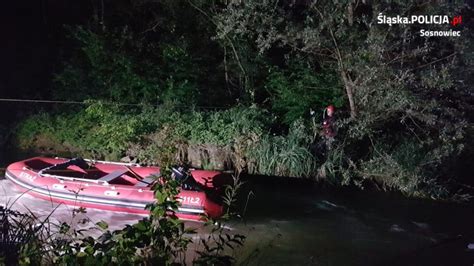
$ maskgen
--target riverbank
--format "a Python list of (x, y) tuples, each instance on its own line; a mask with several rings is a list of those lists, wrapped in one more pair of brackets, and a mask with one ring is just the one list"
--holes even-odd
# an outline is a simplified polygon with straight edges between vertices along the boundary
[[(350, 135), (354, 125), (344, 119), (340, 119), (339, 132), (331, 150), (326, 150), (320, 131), (321, 127), (311, 119), (298, 119), (285, 130), (275, 131), (274, 127), (279, 125), (265, 109), (254, 107), (236, 107), (219, 111), (180, 110), (171, 105), (155, 107), (147, 106), (138, 107), (132, 110), (105, 102), (91, 102), (84, 108), (78, 108), (76, 112), (44, 112), (30, 116), (20, 121), (11, 139), (10, 147), (22, 153), (36, 153), (74, 157), (78, 156), (110, 160), (131, 160), (146, 164), (160, 165), (173, 164), (185, 164), (198, 168), (236, 171), (248, 174), (300, 178), (323, 182), (338, 186), (356, 186), (363, 190), (370, 186), (375, 186), (382, 190), (397, 190), (408, 196), (460, 201), (469, 200), (473, 193), (466, 184), (465, 159), (469, 157), (468, 149), (457, 162), (448, 157), (451, 152), (459, 155), (452, 143), (446, 143), (429, 147), (405, 140), (374, 140), (369, 136), (363, 137)], [(389, 146), (381, 143), (385, 141), (391, 142)]]

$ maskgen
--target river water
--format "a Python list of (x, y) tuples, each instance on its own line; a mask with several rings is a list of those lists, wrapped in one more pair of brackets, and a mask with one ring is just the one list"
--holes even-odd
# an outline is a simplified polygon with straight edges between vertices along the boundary
[[(398, 195), (360, 191), (348, 189), (325, 188), (297, 180), (256, 177), (249, 177), (241, 194), (240, 207), (243, 219), (236, 219), (225, 225), (233, 233), (245, 234), (247, 238), (244, 247), (233, 251), (239, 265), (474, 265), (474, 250), (468, 248), (469, 243), (474, 243), (474, 217), (473, 206), (469, 204), (454, 204), (408, 199)], [(111, 230), (122, 228), (126, 224), (134, 223), (143, 216), (88, 209), (86, 214), (72, 215), (72, 207), (60, 206), (17, 192), (9, 181), (0, 179), (0, 205), (13, 204), (12, 208), (23, 211), (30, 210), (39, 216), (45, 217), (54, 210), (53, 219), (72, 224), (78, 228), (83, 228), (102, 220), (108, 222)], [(201, 224), (189, 222), (187, 226), (198, 228), (202, 236), (208, 232)], [(79, 222), (86, 218), (92, 222), (83, 226)]]

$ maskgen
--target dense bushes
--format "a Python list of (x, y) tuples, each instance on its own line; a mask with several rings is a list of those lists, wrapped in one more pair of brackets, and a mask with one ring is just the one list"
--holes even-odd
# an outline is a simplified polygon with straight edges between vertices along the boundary
[(151, 129), (150, 125), (141, 116), (130, 114), (117, 114), (118, 107), (108, 106), (101, 103), (93, 104), (77, 113), (72, 114), (68, 113), (63, 115), (52, 115), (44, 113), (33, 116), (25, 120), (24, 124), (20, 128), (18, 132), (21, 147), (28, 148), (39, 138), (48, 140), (54, 146), (62, 145), (73, 152), (78, 151), (84, 152), (86, 156), (116, 158), (122, 154), (126, 149), (129, 142), (137, 139), (139, 135), (144, 133)]
[(73, 114), (69, 113), (50, 114), (42, 113), (30, 117), (19, 124), (16, 137), (21, 148), (54, 154), (63, 153), (103, 159), (118, 160), (125, 156), (136, 159), (142, 163), (165, 165), (171, 163), (187, 163), (196, 167), (220, 169), (233, 169), (253, 174), (312, 178), (317, 179), (323, 178), (335, 184), (364, 186), (364, 182), (371, 180), (380, 184), (387, 189), (395, 189), (410, 195), (444, 198), (452, 196), (449, 189), (450, 180), (441, 176), (437, 171), (449, 155), (461, 150), (451, 138), (443, 145), (420, 141), (419, 139), (393, 136), (385, 141), (378, 136), (366, 137), (366, 133), (361, 134), (352, 121), (341, 119), (339, 126), (339, 133), (333, 149), (329, 151), (322, 150), (319, 124), (303, 119), (299, 119), (292, 123), (287, 133), (272, 133), (271, 128), (275, 121), (267, 111), (254, 107), (249, 108), (237, 107), (228, 110), (214, 111), (181, 110), (171, 105), (165, 105), (158, 107), (144, 106), (131, 108), (127, 106), (118, 106), (97, 101), (88, 103), (86, 108)]
[[(305, 124), (303, 120), (297, 120), (291, 127), (287, 136), (271, 135), (270, 128), (272, 119), (268, 113), (258, 108), (245, 108), (237, 107), (227, 110), (207, 112), (192, 111), (184, 112), (174, 111), (172, 106), (163, 106), (158, 108), (144, 107), (132, 111), (128, 108), (114, 106), (99, 102), (91, 102), (87, 108), (75, 114), (60, 114), (54, 115), (43, 113), (29, 118), (19, 125), (17, 137), (22, 148), (40, 148), (39, 145), (54, 147), (61, 147), (65, 150), (85, 156), (90, 156), (117, 160), (126, 155), (132, 156), (146, 163), (189, 162), (186, 155), (188, 147), (198, 147), (205, 151), (211, 148), (227, 150), (228, 167), (237, 166), (255, 174), (306, 177), (314, 176), (316, 167), (314, 157), (309, 151), (313, 133)], [(207, 158), (212, 161), (221, 158)]]
[(329, 69), (320, 70), (316, 72), (311, 65), (304, 66), (300, 64), (290, 64), (289, 68), (283, 70), (275, 68), (270, 69), (265, 87), (272, 96), (272, 108), (274, 112), (283, 116), (282, 122), (289, 124), (306, 114), (309, 110), (332, 104), (338, 107), (343, 106), (343, 94), (342, 89), (336, 74)]

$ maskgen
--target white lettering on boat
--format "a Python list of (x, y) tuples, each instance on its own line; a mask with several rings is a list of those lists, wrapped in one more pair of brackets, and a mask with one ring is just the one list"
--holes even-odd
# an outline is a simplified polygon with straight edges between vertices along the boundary
[(60, 189), (61, 190), (66, 188), (66, 186), (61, 184), (53, 184), (53, 189)]
[(25, 178), (31, 181), (33, 181), (38, 177), (35, 175), (31, 175), (25, 172), (20, 172), (20, 175), (19, 176), (23, 178)]
[(104, 195), (109, 196), (118, 196), (120, 193), (118, 191), (114, 191), (108, 190), (104, 192)]
[(178, 200), (183, 204), (200, 205), (200, 199), (199, 197), (183, 196), (184, 197), (180, 197)]

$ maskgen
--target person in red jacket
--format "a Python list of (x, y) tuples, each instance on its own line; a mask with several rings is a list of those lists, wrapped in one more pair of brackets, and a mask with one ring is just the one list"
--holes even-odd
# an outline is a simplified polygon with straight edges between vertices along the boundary
[(323, 116), (323, 120), (322, 127), (323, 129), (321, 134), (323, 137), (325, 141), (327, 150), (330, 150), (334, 141), (334, 138), (336, 135), (334, 123), (334, 119), (335, 107), (332, 105), (328, 105), (325, 109)]

